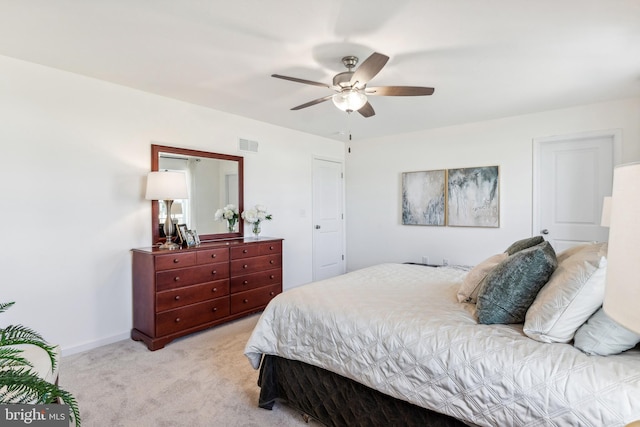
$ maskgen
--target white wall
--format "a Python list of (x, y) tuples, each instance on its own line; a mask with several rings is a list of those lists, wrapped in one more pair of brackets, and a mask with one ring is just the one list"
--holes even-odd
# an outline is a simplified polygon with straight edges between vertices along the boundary
[(245, 154), (245, 206), (261, 203), (267, 206), (275, 219), (263, 225), (263, 235), (284, 237), (284, 288), (290, 288), (311, 281), (311, 168), (313, 155), (344, 159), (344, 143), (309, 135), (57, 70), (0, 56), (0, 141), (3, 166), (0, 170), (3, 230), (0, 251), (2, 270), (0, 302), (16, 301), (16, 305), (0, 316), (1, 324), (22, 323), (42, 333), (46, 339), (61, 345), (66, 354), (128, 337), (131, 326), (131, 248), (151, 245), (150, 202), (144, 200), (144, 181), (150, 166), (150, 146), (151, 142), (243, 156), (237, 149), (238, 137), (260, 141), (259, 153)]
[[(503, 251), (512, 241), (532, 235), (532, 142), (534, 138), (607, 129), (622, 129), (623, 163), (640, 160), (640, 97), (618, 101), (450, 127), (388, 137), (350, 142), (351, 153), (346, 155), (347, 235), (347, 269), (352, 270), (381, 262), (421, 262), (423, 256), (428, 256), (431, 263), (441, 263), (444, 257), (452, 263), (472, 265), (493, 254)], [(486, 228), (401, 226), (401, 172), (500, 165), (500, 228)]]

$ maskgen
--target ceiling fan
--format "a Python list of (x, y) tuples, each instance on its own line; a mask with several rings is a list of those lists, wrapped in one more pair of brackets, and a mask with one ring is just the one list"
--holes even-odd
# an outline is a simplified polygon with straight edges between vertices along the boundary
[(335, 94), (316, 99), (301, 105), (291, 108), (291, 110), (300, 110), (332, 99), (334, 104), (340, 109), (349, 113), (357, 110), (363, 117), (370, 117), (376, 114), (366, 96), (424, 96), (433, 94), (435, 88), (412, 86), (391, 86), (367, 87), (367, 83), (380, 72), (390, 58), (385, 55), (374, 52), (354, 71), (359, 59), (355, 56), (346, 56), (342, 58), (342, 62), (348, 71), (339, 73), (333, 77), (333, 85), (292, 77), (272, 73), (272, 77), (300, 83), (328, 88), (334, 90)]

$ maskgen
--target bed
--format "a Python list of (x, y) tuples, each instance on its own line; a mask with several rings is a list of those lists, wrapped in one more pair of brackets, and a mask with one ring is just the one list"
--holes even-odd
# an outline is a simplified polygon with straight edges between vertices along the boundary
[[(612, 356), (587, 355), (570, 342), (541, 342), (525, 334), (523, 324), (478, 324), (478, 304), (460, 302), (457, 294), (470, 272), (460, 268), (388, 263), (370, 267), (289, 290), (273, 299), (261, 316), (245, 348), (245, 353), (253, 367), (260, 370), (260, 407), (270, 408), (277, 399), (284, 402), (327, 425), (542, 426), (622, 426), (640, 418), (640, 350), (634, 348)], [(564, 271), (559, 261), (557, 270)]]

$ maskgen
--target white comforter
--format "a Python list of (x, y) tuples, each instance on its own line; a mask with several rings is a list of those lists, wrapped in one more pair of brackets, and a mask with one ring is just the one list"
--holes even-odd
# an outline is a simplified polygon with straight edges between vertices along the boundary
[(569, 344), (543, 344), (526, 337), (520, 325), (479, 325), (473, 315), (474, 305), (457, 303), (456, 292), (466, 272), (452, 268), (436, 268), (403, 264), (383, 264), (290, 290), (273, 299), (262, 315), (245, 348), (245, 353), (256, 370), (259, 366), (261, 354), (270, 354), (301, 361), (330, 370), (392, 396), (457, 418), (469, 424), (484, 426), (620, 426), (640, 418), (640, 351), (632, 350), (620, 355), (605, 357), (587, 356)]

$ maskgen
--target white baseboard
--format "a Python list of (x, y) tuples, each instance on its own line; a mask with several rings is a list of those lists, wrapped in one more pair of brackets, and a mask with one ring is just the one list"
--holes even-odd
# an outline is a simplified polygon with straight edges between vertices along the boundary
[(94, 349), (109, 344), (127, 339), (130, 339), (130, 335), (129, 331), (124, 333), (120, 334), (98, 340), (75, 346), (62, 348), (61, 351), (62, 357), (68, 356), (79, 353)]

